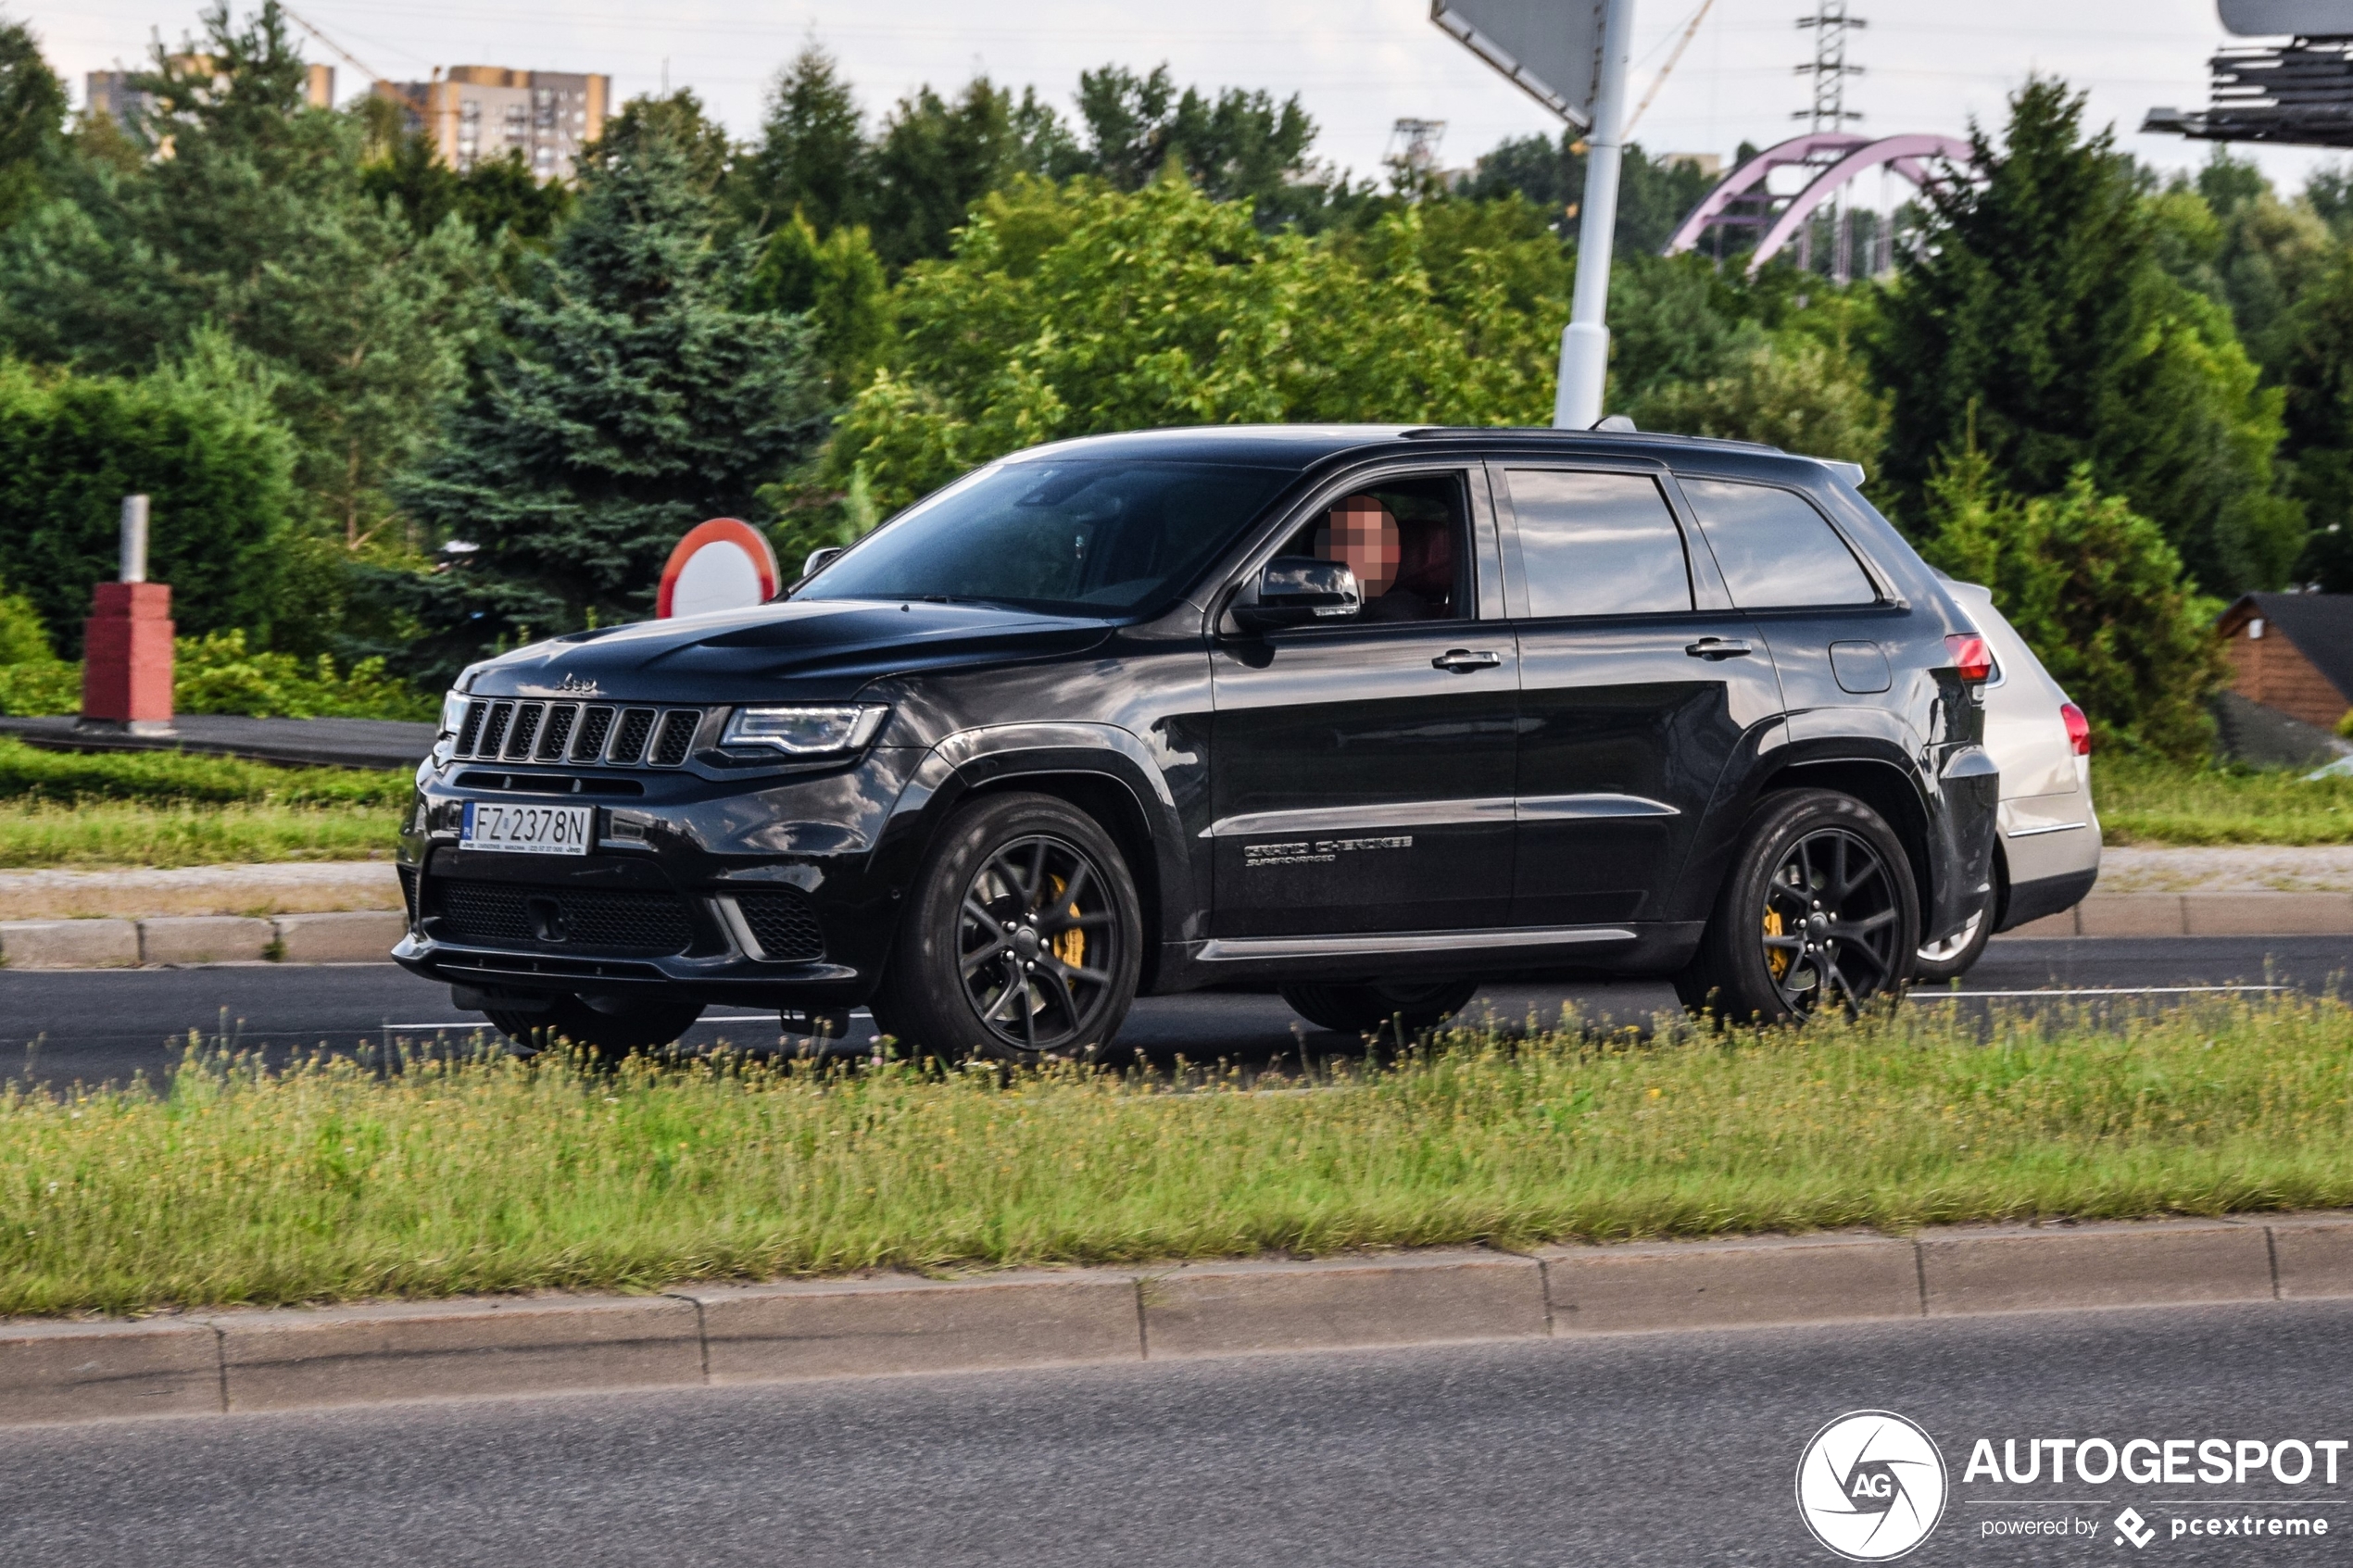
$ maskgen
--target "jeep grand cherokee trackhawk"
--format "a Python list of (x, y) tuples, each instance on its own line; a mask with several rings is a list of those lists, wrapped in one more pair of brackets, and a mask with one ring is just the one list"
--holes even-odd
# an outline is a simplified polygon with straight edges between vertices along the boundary
[(1224, 427), (1103, 436), (1043, 445), (990, 464), (913, 506), (759, 608), (573, 633), (472, 666), (449, 696), (398, 858), (412, 924), (394, 956), (520, 1039), (553, 1033), (606, 1052), (670, 1042), (711, 1002), (777, 1008), (801, 1033), (866, 1003), (882, 1031), (933, 1051), (1026, 1059), (1108, 1042), (1137, 997), (1231, 983), (1267, 987), (1327, 1029), (1428, 1025), (1464, 1005), (1479, 980), (1530, 973), (1670, 974), (1686, 1002), (1738, 1016), (1800, 1017), (1898, 986), (1921, 945), (1955, 935), (1986, 901), (1998, 778), (1980, 742), (1985, 646), (1929, 569), (1854, 488), (1860, 470), (1746, 444), (1641, 434), (1416, 428)]

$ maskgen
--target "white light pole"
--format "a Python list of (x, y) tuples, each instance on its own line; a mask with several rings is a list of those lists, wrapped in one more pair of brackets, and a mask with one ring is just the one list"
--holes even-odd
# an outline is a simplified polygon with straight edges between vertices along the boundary
[(1599, 0), (1602, 17), (1592, 122), (1587, 138), (1587, 163), (1571, 319), (1562, 336), (1554, 426), (1565, 429), (1589, 430), (1602, 418), (1609, 341), (1605, 314), (1619, 181), (1626, 78), (1630, 44), (1633, 0)]

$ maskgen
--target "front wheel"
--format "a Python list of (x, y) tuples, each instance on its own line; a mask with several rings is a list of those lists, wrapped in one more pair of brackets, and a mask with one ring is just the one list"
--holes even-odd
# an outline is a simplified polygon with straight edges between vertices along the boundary
[(528, 1012), (491, 1010), (485, 1013), (492, 1024), (519, 1045), (534, 1052), (569, 1043), (602, 1059), (617, 1060), (635, 1051), (651, 1051), (673, 1044), (700, 1018), (705, 1004), (673, 998), (625, 999), (558, 995), (547, 1010)]
[(1019, 1061), (1084, 1056), (1112, 1041), (1133, 1000), (1140, 972), (1143, 922), (1132, 878), (1118, 847), (1096, 822), (1061, 799), (1029, 793), (983, 798), (948, 824), (912, 891), (899, 937), (872, 1009), (879, 1026), (912, 1046), (950, 1058), (985, 1057)]
[(1830, 1006), (1852, 1014), (1870, 999), (1897, 992), (1920, 945), (1918, 897), (1908, 859), (1892, 829), (1871, 808), (1850, 797), (1826, 790), (1798, 790), (1770, 795), (1753, 813), (1696, 954), (1675, 985), (1683, 1003), (1736, 1021), (1801, 1021)]

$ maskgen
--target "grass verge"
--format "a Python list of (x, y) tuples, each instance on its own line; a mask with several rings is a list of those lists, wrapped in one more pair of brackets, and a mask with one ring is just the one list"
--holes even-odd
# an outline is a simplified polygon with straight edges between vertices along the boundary
[(734, 1061), (588, 1073), (563, 1060), (416, 1060), (382, 1077), (338, 1060), (268, 1076), (231, 1059), (192, 1057), (165, 1091), (0, 1094), (0, 1312), (130, 1311), (172, 1304), (279, 1303), (556, 1287), (651, 1289), (680, 1280), (828, 1273), (865, 1267), (1126, 1262), (1394, 1246), (1681, 1236), (2062, 1215), (2118, 1217), (2353, 1204), (2353, 1010), (2334, 1000), (2292, 999), (2153, 1012), (2124, 1030), (2082, 1014), (1996, 1023), (1993, 1035), (1920, 1007), (1859, 1023), (1646, 1045), (1553, 1034), (1519, 1043), (1466, 1034), (1390, 1065), (1341, 1066), (1277, 1088), (1217, 1075), (1187, 1086), (1073, 1068), (1006, 1074), (894, 1066), (824, 1073)]
[(2353, 777), (2306, 781), (2297, 772), (2232, 768), (2192, 768), (2158, 759), (2108, 753), (2094, 758), (2093, 790), (2106, 844), (2188, 846), (2250, 845), (2308, 846), (2353, 843)]
[(304, 860), (353, 860), (391, 856), (399, 818), (397, 809), (261, 804), (165, 805), (100, 801), (70, 805), (0, 800), (0, 869), (133, 867), (168, 867)]
[(288, 769), (194, 753), (58, 753), (0, 736), (0, 868), (118, 865), (169, 866), (307, 859), (352, 859), (388, 855), (412, 785), (409, 772), (397, 770)]

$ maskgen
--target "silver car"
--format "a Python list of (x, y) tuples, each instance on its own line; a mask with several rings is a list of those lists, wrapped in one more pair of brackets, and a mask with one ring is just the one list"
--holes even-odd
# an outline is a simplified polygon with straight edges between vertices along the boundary
[(2073, 907), (2093, 888), (2100, 865), (2101, 835), (2090, 789), (2088, 721), (1994, 606), (1989, 589), (1948, 580), (1948, 590), (1985, 639), (1994, 658), (1994, 673), (1986, 684), (1984, 745), (2000, 770), (1998, 824), (1992, 903), (1953, 938), (1920, 948), (1915, 972), (1922, 980), (1945, 980), (1964, 973), (1975, 961), (1992, 935)]

